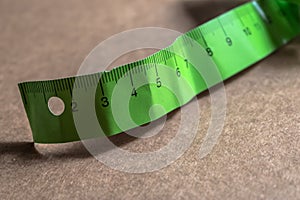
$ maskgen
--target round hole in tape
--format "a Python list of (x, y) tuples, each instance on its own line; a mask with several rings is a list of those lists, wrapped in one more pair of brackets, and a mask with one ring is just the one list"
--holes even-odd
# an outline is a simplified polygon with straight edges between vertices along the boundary
[(65, 109), (65, 105), (62, 99), (58, 97), (52, 96), (54, 97), (49, 98), (48, 103), (48, 108), (51, 113), (56, 116), (60, 116), (64, 111)]

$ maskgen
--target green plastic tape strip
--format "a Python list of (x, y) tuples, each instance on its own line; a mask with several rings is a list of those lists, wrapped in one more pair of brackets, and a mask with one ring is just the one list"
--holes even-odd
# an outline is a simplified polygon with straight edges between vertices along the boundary
[[(155, 104), (161, 104), (166, 110), (153, 116), (156, 119), (189, 102), (192, 98), (213, 85), (207, 85), (201, 76), (195, 72), (188, 60), (182, 56), (172, 53), (167, 49), (173, 49), (172, 52), (179, 50), (189, 54), (185, 38), (189, 37), (203, 47), (207, 52), (207, 56), (212, 59), (220, 72), (223, 81), (266, 57), (300, 33), (299, 1), (293, 0), (258, 0), (246, 3), (186, 33), (180, 37), (170, 46), (142, 60), (119, 67), (107, 72), (101, 72), (94, 74), (55, 80), (25, 82), (18, 85), (26, 112), (31, 126), (34, 142), (39, 143), (60, 143), (80, 140), (99, 136), (99, 133), (93, 133), (87, 129), (86, 136), (79, 137), (74, 121), (74, 113), (82, 108), (76, 106), (77, 99), (74, 98), (74, 90), (84, 96), (90, 85), (97, 86), (94, 97), (96, 115), (105, 135), (110, 136), (126, 131), (119, 128), (112, 114), (111, 101), (112, 93), (122, 77), (127, 76), (129, 81), (122, 84), (125, 99), (130, 98), (129, 112), (136, 125), (127, 127), (129, 129), (149, 122), (154, 119), (149, 117), (149, 108)], [(163, 87), (166, 81), (171, 80), (179, 87), (183, 78), (192, 86), (193, 96), (184, 97), (182, 102), (177, 101), (170, 91)], [(48, 100), (52, 97), (59, 97), (65, 103), (65, 111), (59, 116), (52, 115), (48, 107)], [(144, 74), (152, 82), (147, 85), (136, 89), (134, 83), (139, 74)], [(159, 65), (147, 68), (147, 64), (164, 64), (175, 72), (166, 74)]]

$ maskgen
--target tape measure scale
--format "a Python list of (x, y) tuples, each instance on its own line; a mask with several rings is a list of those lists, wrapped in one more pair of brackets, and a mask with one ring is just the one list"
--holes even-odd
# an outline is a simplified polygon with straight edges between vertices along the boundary
[[(99, 133), (94, 133), (87, 131), (85, 138), (79, 137), (74, 122), (73, 115), (80, 109), (74, 97), (74, 91), (79, 91), (83, 96), (90, 87), (96, 86), (95, 103), (96, 115), (105, 135), (110, 136), (125, 131), (119, 127), (114, 118), (111, 106), (112, 93), (115, 87), (124, 87), (123, 91), (127, 91), (124, 97), (131, 99), (130, 113), (136, 124), (126, 127), (130, 129), (149, 122), (154, 119), (148, 116), (148, 109), (154, 104), (161, 103), (165, 111), (157, 114), (154, 118), (156, 119), (189, 102), (192, 96), (183, 96), (183, 101), (179, 102), (163, 85), (169, 79), (175, 84), (182, 87), (182, 79), (186, 80), (192, 85), (193, 97), (213, 85), (207, 85), (200, 75), (196, 73), (192, 65), (187, 58), (171, 52), (181, 51), (189, 54), (188, 48), (189, 44), (187, 37), (195, 41), (205, 49), (207, 57), (211, 58), (217, 66), (223, 81), (261, 60), (295, 37), (300, 34), (300, 18), (298, 1), (270, 0), (259, 0), (244, 4), (182, 35), (170, 46), (144, 59), (118, 67), (112, 70), (93, 74), (53, 80), (25, 82), (18, 84), (22, 99), (32, 131), (34, 142), (39, 143), (60, 143), (80, 140), (99, 136)], [(48, 100), (52, 97), (59, 97), (64, 102), (65, 110), (60, 116), (53, 115), (48, 109)], [(150, 79), (152, 84), (137, 89), (134, 84), (141, 74)], [(166, 74), (160, 65), (166, 65), (172, 72)], [(129, 80), (120, 86), (120, 82), (125, 76)]]

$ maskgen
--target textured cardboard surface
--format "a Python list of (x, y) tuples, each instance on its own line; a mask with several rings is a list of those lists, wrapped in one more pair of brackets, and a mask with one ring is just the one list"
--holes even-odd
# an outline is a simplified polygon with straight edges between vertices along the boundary
[[(227, 98), (227, 116), (224, 129), (218, 143), (210, 154), (203, 159), (199, 159), (198, 152), (208, 127), (210, 115), (210, 104), (208, 92), (198, 97), (203, 112), (197, 136), (189, 150), (179, 159), (166, 168), (155, 172), (142, 174), (130, 174), (114, 170), (95, 160), (85, 149), (80, 142), (60, 145), (33, 145), (29, 126), (17, 88), (17, 83), (21, 81), (61, 77), (74, 75), (83, 59), (93, 47), (111, 35), (131, 28), (147, 26), (157, 26), (170, 28), (183, 32), (206, 20), (208, 16), (213, 16), (233, 5), (214, 2), (218, 9), (202, 1), (190, 4), (170, 0), (140, 1), (106, 1), (60, 0), (46, 1), (32, 0), (20, 1), (0, 0), (0, 7), (0, 98), (1, 104), (0, 127), (0, 199), (45, 199), (49, 198), (60, 199), (168, 199), (300, 199), (300, 114), (300, 98), (299, 94), (300, 80), (299, 54), (300, 38), (297, 39), (267, 59), (225, 82)], [(164, 130), (152, 139), (137, 140), (122, 134), (111, 139), (122, 148), (140, 152), (157, 149), (170, 141), (174, 135), (173, 128), (180, 119), (180, 112), (176, 111), (171, 114)], [(133, 58), (129, 56), (128, 61)]]

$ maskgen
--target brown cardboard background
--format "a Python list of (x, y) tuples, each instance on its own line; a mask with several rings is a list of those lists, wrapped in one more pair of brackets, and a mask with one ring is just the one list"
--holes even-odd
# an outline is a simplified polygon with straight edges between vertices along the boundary
[[(188, 6), (197, 10), (186, 9), (186, 4), (170, 0), (136, 1), (123, 0), (113, 1), (54, 0), (50, 1), (30, 0), (22, 1), (0, 0), (0, 7), (0, 98), (1, 106), (0, 125), (1, 129), (0, 138), (0, 199), (20, 199), (45, 198), (64, 199), (68, 198), (111, 199), (170, 199), (300, 199), (300, 137), (299, 133), (300, 123), (300, 101), (299, 91), (300, 81), (299, 52), (300, 42), (299, 38), (264, 61), (225, 82), (228, 105), (225, 126), (218, 143), (209, 156), (199, 160), (198, 151), (208, 125), (210, 113), (209, 106), (209, 97), (207, 93), (198, 96), (203, 109), (199, 132), (190, 149), (178, 160), (169, 166), (157, 172), (142, 174), (129, 174), (113, 170), (93, 159), (79, 142), (61, 145), (36, 145), (37, 151), (33, 145), (29, 126), (17, 88), (17, 83), (21, 81), (61, 77), (73, 75), (84, 58), (94, 46), (113, 34), (132, 28), (147, 26), (157, 26), (169, 28), (184, 32), (205, 20), (202, 16), (213, 15), (220, 11), (202, 1)], [(124, 148), (140, 151), (156, 148), (168, 142), (173, 135), (172, 129), (167, 129), (152, 140), (145, 141), (133, 140), (125, 135), (116, 136), (112, 140)], [(180, 117), (180, 112), (174, 112), (166, 125), (171, 127), (176, 124)], [(216, 2), (221, 10), (233, 6)]]

